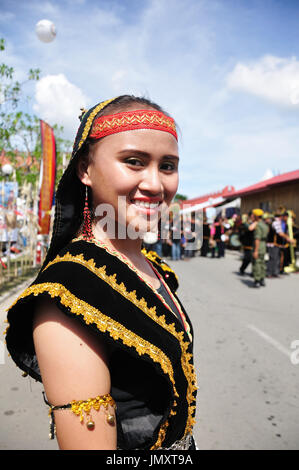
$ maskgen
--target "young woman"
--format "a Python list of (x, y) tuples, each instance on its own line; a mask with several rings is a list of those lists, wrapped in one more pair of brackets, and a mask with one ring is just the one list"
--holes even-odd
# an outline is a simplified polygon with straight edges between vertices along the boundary
[(142, 251), (142, 236), (158, 223), (162, 212), (169, 206), (178, 186), (178, 147), (175, 123), (159, 106), (145, 99), (126, 95), (97, 104), (82, 116), (70, 163), (60, 181), (56, 196), (55, 217), (51, 242), (45, 261), (37, 278), (14, 303), (8, 313), (7, 347), (14, 361), (26, 373), (43, 383), (51, 417), (51, 438), (56, 434), (60, 449), (137, 449), (144, 450), (167, 449), (194, 449), (192, 430), (194, 424), (196, 387), (192, 350), (192, 325), (175, 292), (178, 286), (176, 275), (156, 253)]

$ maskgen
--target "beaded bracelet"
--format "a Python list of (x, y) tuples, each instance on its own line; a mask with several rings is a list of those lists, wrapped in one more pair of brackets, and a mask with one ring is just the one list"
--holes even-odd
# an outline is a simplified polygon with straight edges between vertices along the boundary
[[(116, 409), (116, 404), (110, 394), (99, 396), (85, 400), (80, 400), (78, 401), (74, 400), (67, 404), (59, 406), (54, 406), (49, 403), (46, 398), (43, 391), (44, 402), (49, 406), (50, 430), (49, 438), (53, 440), (56, 433), (56, 427), (54, 417), (54, 411), (59, 410), (70, 409), (76, 416), (80, 416), (80, 422), (84, 422), (84, 412), (86, 415), (86, 425), (87, 429), (92, 430), (95, 428), (95, 423), (91, 418), (90, 413), (92, 409), (99, 411), (102, 406), (103, 406), (107, 412), (109, 405)], [(107, 417), (107, 423), (111, 425), (115, 425), (115, 416), (108, 412)]]

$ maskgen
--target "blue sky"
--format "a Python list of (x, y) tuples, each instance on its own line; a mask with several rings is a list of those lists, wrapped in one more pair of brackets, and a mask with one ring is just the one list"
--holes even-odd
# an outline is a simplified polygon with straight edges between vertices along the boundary
[[(232, 185), (238, 189), (259, 181), (269, 169), (275, 174), (299, 169), (299, 2), (287, 0), (63, 0), (56, 1), (28, 0), (0, 0), (0, 36), (6, 40), (6, 49), (2, 54), (2, 61), (14, 67), (19, 79), (24, 79), (29, 68), (41, 68), (41, 81), (26, 89), (32, 96), (31, 104), (24, 105), (26, 111), (32, 111), (51, 124), (65, 125), (65, 136), (73, 140), (78, 123), (79, 107), (89, 107), (105, 99), (126, 93), (144, 95), (161, 105), (175, 118), (180, 128), (180, 192), (191, 198), (222, 189), (225, 185)], [(46, 44), (39, 41), (35, 33), (35, 24), (43, 18), (54, 22), (58, 35), (52, 43)]]

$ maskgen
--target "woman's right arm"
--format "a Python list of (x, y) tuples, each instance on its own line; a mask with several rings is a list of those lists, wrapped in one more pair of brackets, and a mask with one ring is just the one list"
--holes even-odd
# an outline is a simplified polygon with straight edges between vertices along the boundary
[[(97, 337), (75, 319), (67, 316), (50, 299), (41, 301), (36, 311), (33, 324), (33, 335), (37, 358), (48, 402), (54, 406), (68, 404), (71, 400), (82, 401), (111, 393), (110, 374), (105, 349)], [(85, 449), (92, 450), (115, 450), (117, 445), (116, 424), (108, 423), (107, 418), (108, 413), (114, 415), (114, 410), (110, 405), (107, 411), (102, 405), (99, 411), (92, 409), (90, 415), (92, 420), (95, 424), (94, 429), (90, 430), (86, 426), (86, 415), (83, 423), (70, 409), (54, 411), (56, 427), (56, 432), (59, 448), (65, 450), (80, 450)]]

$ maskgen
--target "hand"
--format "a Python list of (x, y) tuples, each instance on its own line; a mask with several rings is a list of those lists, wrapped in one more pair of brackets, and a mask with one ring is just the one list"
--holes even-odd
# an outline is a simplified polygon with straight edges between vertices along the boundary
[(253, 254), (253, 258), (256, 259), (258, 258), (258, 251), (254, 251)]
[(255, 230), (255, 229), (257, 225), (257, 221), (252, 222), (249, 226), (249, 229), (250, 231)]

